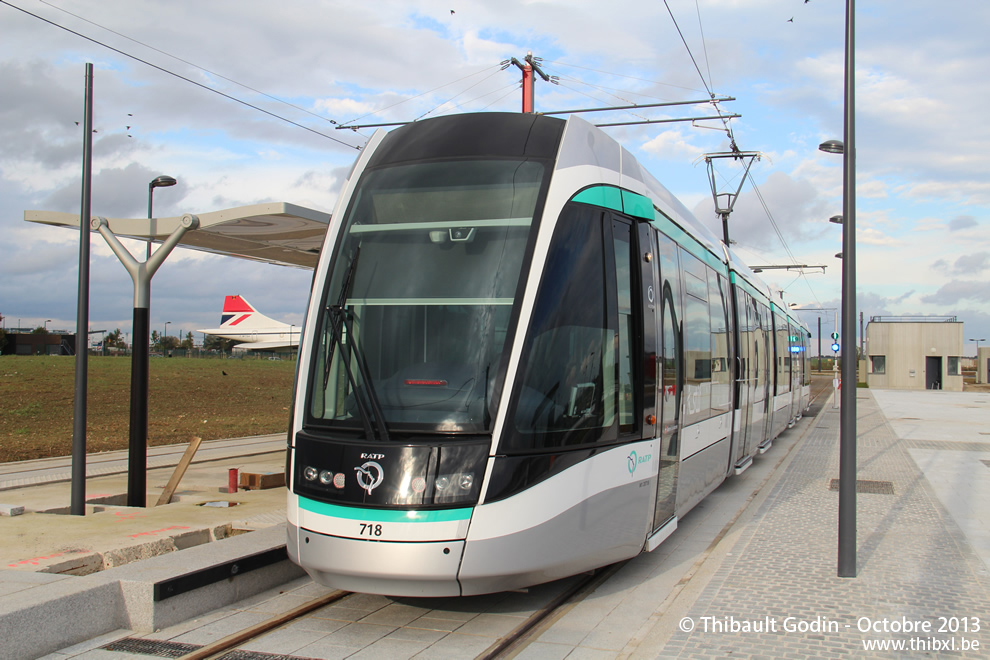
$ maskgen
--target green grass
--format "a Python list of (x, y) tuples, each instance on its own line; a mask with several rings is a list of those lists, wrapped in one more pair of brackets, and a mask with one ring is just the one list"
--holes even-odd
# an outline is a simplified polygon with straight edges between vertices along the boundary
[[(191, 358), (152, 358), (149, 367), (149, 445), (163, 445), (187, 442), (194, 436), (209, 439), (287, 432), (292, 394), (295, 361), (195, 359)], [(71, 454), (75, 373), (75, 358), (51, 356), (0, 356), (0, 463)], [(124, 357), (90, 357), (88, 373), (87, 452), (127, 449), (129, 429), (131, 359)]]

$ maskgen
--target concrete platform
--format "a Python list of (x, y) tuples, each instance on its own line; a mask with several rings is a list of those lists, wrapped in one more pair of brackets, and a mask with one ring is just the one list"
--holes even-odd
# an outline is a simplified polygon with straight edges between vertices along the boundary
[[(70, 459), (53, 459), (0, 466), (0, 572), (0, 658), (33, 658), (123, 627), (148, 632), (186, 620), (300, 576), (304, 573), (285, 558), (285, 488), (229, 492), (229, 469), (258, 474), (284, 471), (284, 435), (204, 443), (168, 505), (155, 506), (185, 447), (155, 448), (149, 454), (148, 491), (146, 508), (121, 506), (127, 494), (126, 451), (89, 457), (97, 475), (87, 479), (86, 516), (67, 515), (71, 500)], [(178, 577), (193, 575), (205, 586), (171, 597), (157, 598), (155, 592), (173, 584)], [(209, 583), (210, 569), (227, 566), (231, 573)], [(243, 569), (258, 556), (265, 557), (266, 564), (250, 571)]]
[[(989, 657), (990, 641), (990, 542), (985, 534), (990, 518), (986, 497), (990, 474), (990, 395), (936, 392), (917, 393), (861, 390), (857, 393), (859, 478), (857, 578), (837, 578), (837, 493), (829, 487), (838, 475), (839, 412), (828, 400), (817, 416), (804, 418), (741, 476), (731, 478), (684, 518), (673, 535), (653, 553), (638, 556), (583, 601), (567, 607), (517, 658), (626, 658)], [(127, 590), (132, 583), (149, 583), (167, 558), (189, 558), (204, 565), (226, 557), (208, 558), (204, 549), (238, 549), (248, 538), (259, 547), (276, 541), (280, 530), (274, 527), (78, 578), (10, 570), (4, 574), (24, 575), (43, 583), (30, 592), (55, 594), (64, 582), (91, 581), (93, 591), (79, 601), (111, 599), (118, 609), (98, 631), (83, 614), (22, 615), (26, 607), (0, 609), (0, 636), (21, 639), (25, 629), (43, 631), (55, 626), (91, 631), (88, 640), (48, 647), (52, 658), (111, 659), (128, 656), (100, 648), (125, 636), (199, 644), (323, 592), (299, 573), (241, 600), (232, 592), (213, 598), (214, 610), (148, 631), (145, 615), (134, 613), (148, 597)], [(445, 620), (444, 631), (414, 618), (430, 619), (407, 600), (401, 606), (381, 597), (367, 597), (361, 611), (326, 608), (250, 645), (256, 651), (308, 658), (357, 657), (470, 657), (487, 646), (493, 615), (464, 615), (462, 620)], [(42, 650), (36, 646), (10, 657), (35, 657)], [(397, 607), (404, 608), (405, 624), (391, 621)], [(0, 607), (8, 607), (11, 597), (0, 597)], [(0, 518), (1, 528), (16, 518)]]

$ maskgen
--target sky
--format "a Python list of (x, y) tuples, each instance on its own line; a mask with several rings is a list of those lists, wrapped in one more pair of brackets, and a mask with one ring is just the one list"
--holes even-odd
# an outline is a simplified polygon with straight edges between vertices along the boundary
[[(116, 0), (0, 0), (0, 309), (4, 326), (75, 331), (79, 232), (24, 222), (25, 209), (80, 213), (86, 63), (94, 64), (92, 215), (146, 218), (149, 181), (164, 173), (180, 183), (154, 191), (154, 216), (165, 217), (281, 200), (330, 213), (344, 177), (374, 129), (338, 130), (337, 126), (405, 121), (460, 112), (521, 110), (520, 71), (501, 62), (532, 52), (556, 84), (536, 82), (536, 111), (734, 98), (718, 104), (722, 114), (740, 114), (726, 124), (740, 150), (759, 153), (730, 215), (729, 230), (737, 253), (749, 266), (807, 264), (823, 269), (763, 271), (762, 276), (800, 307), (825, 310), (798, 313), (816, 336), (819, 316), (827, 339), (841, 301), (841, 232), (828, 218), (842, 213), (842, 157), (818, 151), (821, 141), (843, 138), (844, 27), (846, 3), (839, 0), (501, 0), (419, 0), (375, 2), (222, 0), (157, 3)], [(874, 0), (858, 3), (856, 15), (856, 170), (857, 310), (865, 316), (944, 315), (964, 322), (964, 355), (976, 355), (975, 338), (990, 338), (990, 131), (977, 109), (989, 105), (990, 2), (962, 0), (946, 5), (919, 0)], [(224, 295), (240, 294), (273, 319), (300, 325), (312, 279), (310, 271), (248, 262), (179, 248), (152, 279), (151, 329), (171, 335), (218, 325)], [(704, 155), (730, 148), (725, 123), (711, 120), (604, 128), (720, 236)], [(134, 295), (130, 277), (100, 236), (92, 235), (90, 329), (131, 331)], [(596, 123), (712, 116), (711, 103), (581, 115)], [(743, 171), (739, 162), (719, 158), (714, 169), (719, 193), (736, 191)], [(126, 243), (142, 259), (145, 244)]]

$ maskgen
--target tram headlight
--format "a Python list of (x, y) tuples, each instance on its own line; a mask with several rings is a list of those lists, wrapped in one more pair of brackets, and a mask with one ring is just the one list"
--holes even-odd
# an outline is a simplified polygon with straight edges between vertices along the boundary
[(472, 474), (459, 474), (458, 484), (462, 490), (470, 490), (473, 485), (474, 478)]
[(304, 469), (303, 476), (308, 481), (315, 481), (318, 475), (318, 470), (311, 466), (309, 466)]
[(326, 485), (330, 485), (333, 481), (334, 475), (331, 471), (325, 470), (319, 473), (319, 480), (321, 484)]
[(443, 491), (448, 488), (450, 484), (450, 480), (447, 476), (442, 476), (437, 478), (435, 482), (436, 490)]

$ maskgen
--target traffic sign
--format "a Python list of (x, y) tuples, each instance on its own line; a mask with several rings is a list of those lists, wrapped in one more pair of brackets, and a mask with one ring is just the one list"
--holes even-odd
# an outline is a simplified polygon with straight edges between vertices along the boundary
[(840, 348), (839, 342), (838, 344), (837, 342), (832, 344), (831, 348), (835, 353), (839, 352)]

